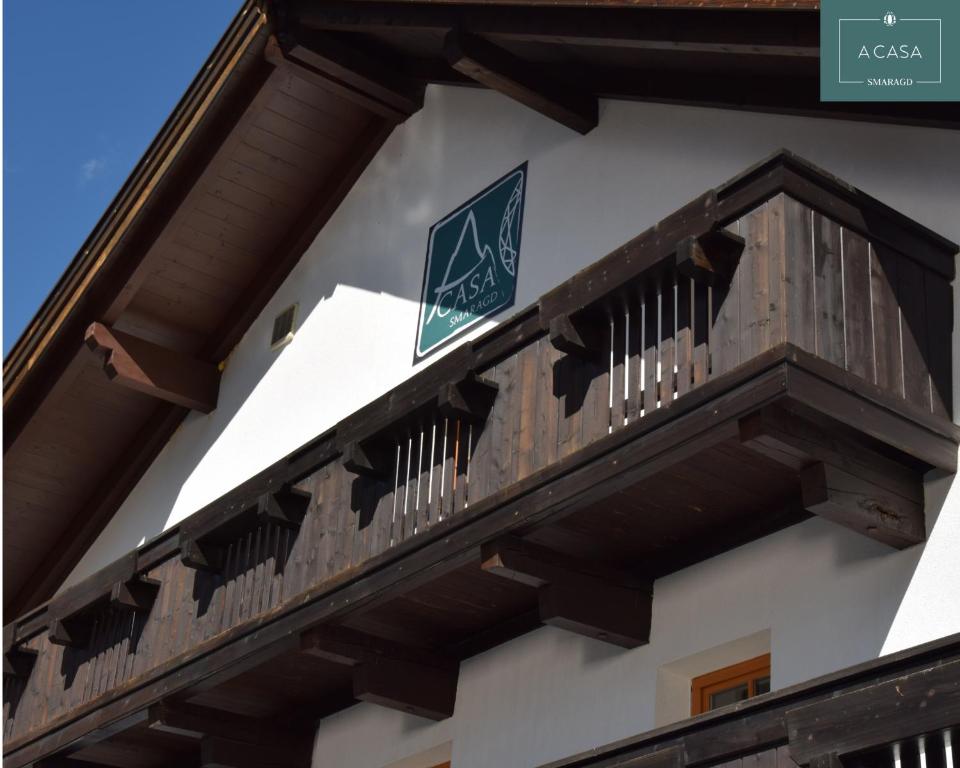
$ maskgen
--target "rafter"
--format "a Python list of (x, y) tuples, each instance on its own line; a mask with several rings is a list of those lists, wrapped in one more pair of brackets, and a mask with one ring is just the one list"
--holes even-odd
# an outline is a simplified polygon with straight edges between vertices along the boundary
[(85, 342), (92, 351), (104, 353), (104, 369), (108, 377), (118, 384), (171, 403), (207, 413), (216, 408), (220, 374), (215, 365), (197, 360), (149, 341), (109, 327), (95, 321), (86, 329)]
[(557, 81), (544, 70), (517, 57), (508, 51), (478, 36), (454, 29), (447, 35), (444, 45), (444, 57), (454, 69), (487, 87), (497, 91), (554, 120), (582, 134), (587, 133), (598, 125), (599, 102), (596, 96), (572, 81)]

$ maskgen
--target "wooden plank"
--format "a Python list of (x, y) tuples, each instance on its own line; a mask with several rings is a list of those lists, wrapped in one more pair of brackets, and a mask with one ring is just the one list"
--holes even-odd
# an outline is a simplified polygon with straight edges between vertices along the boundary
[(642, 368), (643, 316), (639, 299), (633, 295), (628, 302), (628, 319), (627, 357), (628, 361), (626, 418), (628, 423), (632, 423), (640, 418), (643, 392)]
[(770, 264), (771, 260), (769, 227), (770, 221), (769, 204), (764, 204), (744, 217), (741, 222), (742, 232), (746, 245), (741, 257), (739, 270), (741, 278), (739, 311), (742, 330), (741, 343), (741, 360), (753, 357), (771, 347), (770, 310)]
[(695, 281), (678, 275), (677, 284), (677, 304), (676, 308), (677, 320), (676, 351), (676, 363), (677, 367), (676, 388), (678, 397), (682, 396), (690, 390), (694, 381), (694, 317), (693, 313), (694, 305), (694, 293)]
[(537, 342), (523, 347), (518, 355), (519, 396), (519, 426), (515, 451), (516, 467), (513, 475), (515, 479), (521, 479), (531, 474), (535, 467), (535, 446), (537, 422), (536, 408), (538, 389), (538, 373), (539, 351)]
[(954, 726), (960, 721), (960, 660), (952, 661), (838, 695), (823, 701), (788, 710), (786, 714), (792, 758), (799, 764), (807, 764), (820, 755), (833, 753), (841, 756)]
[(895, 396), (903, 396), (903, 364), (900, 325), (900, 308), (897, 300), (898, 270), (900, 259), (895, 253), (883, 247), (872, 244), (870, 248), (871, 292), (873, 307), (873, 329), (875, 360), (875, 384)]
[(844, 310), (845, 363), (847, 370), (870, 381), (875, 381), (875, 372), (870, 263), (870, 247), (866, 239), (847, 229), (843, 229), (842, 236)]
[(814, 309), (816, 329), (816, 353), (825, 360), (843, 367), (845, 362), (844, 333), (844, 310), (841, 241), (841, 227), (831, 220), (816, 212), (813, 216), (814, 260)]
[(811, 308), (815, 308), (813, 224), (813, 214), (811, 210), (790, 196), (784, 196), (784, 209), (785, 249), (784, 253), (786, 293), (784, 312), (786, 327), (786, 340), (809, 353), (816, 353), (816, 322), (811, 316)]
[(536, 385), (536, 434), (534, 448), (534, 471), (542, 470), (557, 460), (559, 411), (560, 401), (554, 391), (554, 374), (555, 368), (562, 354), (544, 338), (538, 341), (538, 361)]
[(654, 286), (649, 286), (642, 299), (641, 310), (643, 319), (642, 328), (642, 415), (646, 416), (658, 408), (657, 373), (658, 359), (657, 353), (659, 330), (659, 289)]
[(926, 295), (926, 307), (928, 354), (927, 362), (930, 375), (931, 393), (931, 407), (934, 414), (951, 419), (953, 415), (952, 343), (949, 331), (953, 326), (954, 313), (952, 288), (948, 282), (932, 271), (924, 271), (924, 283)]
[[(904, 395), (906, 400), (925, 410), (930, 410), (931, 406), (929, 374), (927, 364), (928, 356), (926, 306), (923, 271), (919, 265), (907, 258), (900, 256), (898, 267), (897, 297), (900, 310), (900, 323), (903, 371)], [(938, 333), (947, 333), (948, 329), (938, 329)]]

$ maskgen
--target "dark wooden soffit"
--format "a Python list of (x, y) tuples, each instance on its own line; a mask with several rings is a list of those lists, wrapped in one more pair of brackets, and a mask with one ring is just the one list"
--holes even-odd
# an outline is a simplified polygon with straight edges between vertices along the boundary
[[(434, 83), (487, 86), (581, 132), (591, 124), (591, 101), (599, 97), (803, 115), (960, 128), (960, 104), (821, 103), (819, 97), (819, 3), (810, 2), (757, 2), (466, 3), (423, 0), (330, 0), (278, 0), (290, 27), (338, 36)], [(453, 52), (443, 42), (454, 29), (465, 43)]]
[(220, 365), (312, 241), (394, 127), (422, 105), (423, 82), (387, 73), (345, 45), (282, 50), (272, 35), (275, 23), (252, 1), (244, 7), (163, 130), (5, 362), (4, 445), (5, 611), (20, 612), (48, 597), (80, 559), (190, 409), (208, 413), (216, 407)]

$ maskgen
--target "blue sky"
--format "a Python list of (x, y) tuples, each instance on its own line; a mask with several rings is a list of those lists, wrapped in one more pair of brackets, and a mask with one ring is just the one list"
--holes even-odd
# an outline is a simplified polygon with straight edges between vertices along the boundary
[(3, 354), (8, 352), (98, 220), (240, 7), (242, 0), (6, 0), (3, 11)]

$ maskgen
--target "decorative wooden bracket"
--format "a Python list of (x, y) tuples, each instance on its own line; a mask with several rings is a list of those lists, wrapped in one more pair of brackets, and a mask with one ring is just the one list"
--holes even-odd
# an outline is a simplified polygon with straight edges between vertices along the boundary
[(104, 369), (110, 379), (126, 387), (180, 406), (207, 413), (216, 408), (220, 374), (215, 365), (196, 360), (138, 337), (113, 329), (95, 321), (87, 329), (84, 342), (92, 350), (105, 353)]
[(4, 676), (11, 676), (17, 679), (24, 680), (28, 679), (39, 653), (35, 650), (23, 647), (14, 643), (14, 624), (9, 624), (3, 629)]
[(423, 83), (406, 77), (399, 72), (387, 68), (333, 37), (320, 33), (301, 33), (297, 39), (284, 35), (282, 44), (272, 37), (267, 43), (264, 54), (267, 61), (276, 66), (292, 67), (302, 77), (337, 95), (393, 122), (401, 122), (422, 107), (425, 87)]
[(388, 479), (393, 465), (393, 458), (386, 446), (374, 439), (362, 442), (356, 441), (347, 443), (343, 449), (343, 466), (349, 472), (361, 476), (379, 480)]
[(459, 418), (475, 423), (481, 423), (486, 420), (497, 396), (499, 387), (496, 382), (478, 375), (471, 370), (460, 382), (446, 384), (438, 396), (438, 405), (441, 414), (448, 418)]
[(822, 426), (823, 417), (801, 415), (776, 406), (769, 406), (739, 421), (740, 442), (798, 472), (802, 504), (809, 511), (896, 548), (901, 549), (923, 541), (925, 537), (925, 522), (923, 512), (923, 485), (919, 473), (875, 451), (840, 425)]
[(649, 581), (628, 576), (564, 556), (514, 537), (506, 537), (481, 546), (482, 567), (484, 571), (537, 588), (540, 617), (543, 623), (626, 648), (633, 648), (649, 642), (652, 606), (652, 587)]
[(411, 431), (418, 431), (438, 414), (442, 417), (460, 419), (475, 424), (482, 423), (486, 420), (495, 401), (498, 391), (497, 383), (478, 375), (475, 371), (469, 371), (460, 380), (443, 384), (435, 399), (431, 399), (369, 435), (345, 442), (342, 451), (344, 469), (353, 474), (377, 480), (392, 480), (395, 467), (395, 439), (399, 436), (406, 436)]
[(606, 347), (606, 341), (604, 334), (609, 327), (602, 322), (596, 314), (582, 311), (573, 315), (562, 315), (552, 318), (549, 323), (549, 336), (551, 344), (559, 351), (587, 361), (601, 361)]
[(181, 528), (179, 536), (180, 560), (187, 568), (214, 573), (221, 573), (226, 563), (227, 546), (262, 525), (271, 523), (297, 532), (302, 524), (310, 505), (311, 494), (291, 487), (284, 487), (277, 491), (261, 495), (254, 503), (236, 505), (228, 509), (226, 513), (194, 523), (186, 521)]
[(137, 573), (136, 551), (105, 568), (102, 578), (88, 584), (84, 582), (73, 589), (65, 592), (51, 603), (49, 610), (51, 618), (48, 628), (48, 638), (51, 643), (75, 648), (82, 648), (88, 646), (95, 621), (107, 611), (132, 612), (150, 612), (160, 588), (160, 582)]
[(456, 697), (459, 662), (435, 652), (412, 648), (337, 626), (326, 626), (305, 632), (301, 639), (301, 651), (338, 664), (353, 667), (353, 695), (357, 699), (438, 721), (452, 716)]
[(444, 56), (452, 68), (475, 81), (512, 99), (582, 134), (588, 133), (598, 125), (599, 105), (598, 97), (566, 79), (558, 80), (546, 71), (519, 59), (511, 53), (478, 36), (453, 29), (444, 40)]
[(745, 239), (724, 229), (714, 229), (698, 237), (688, 237), (678, 242), (676, 250), (676, 266), (679, 273), (698, 282), (713, 286), (729, 282), (735, 271), (745, 244)]

